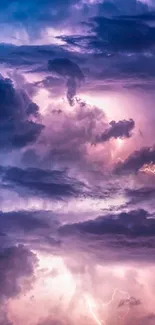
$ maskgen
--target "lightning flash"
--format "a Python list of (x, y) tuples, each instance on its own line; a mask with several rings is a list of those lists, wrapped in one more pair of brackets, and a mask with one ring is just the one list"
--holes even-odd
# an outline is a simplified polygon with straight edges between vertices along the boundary
[[(132, 306), (140, 304), (140, 301), (135, 299), (134, 297), (130, 296), (128, 292), (122, 291), (117, 288), (116, 287), (113, 291), (111, 298), (108, 302), (105, 303), (101, 302), (101, 304), (99, 306), (105, 307), (104, 308), (112, 304), (115, 300), (116, 294), (121, 295), (123, 296), (118, 305), (117, 308), (128, 306), (127, 310), (123, 316), (118, 316), (119, 319), (124, 319), (128, 314)], [(97, 325), (106, 325), (106, 321), (104, 320), (102, 320), (98, 317), (96, 309), (98, 308), (98, 304), (92, 299), (87, 295), (85, 295), (85, 300), (90, 314)]]
[(155, 163), (154, 165), (152, 161), (150, 164), (145, 164), (140, 170), (140, 172), (143, 172), (149, 174), (154, 174), (155, 176)]

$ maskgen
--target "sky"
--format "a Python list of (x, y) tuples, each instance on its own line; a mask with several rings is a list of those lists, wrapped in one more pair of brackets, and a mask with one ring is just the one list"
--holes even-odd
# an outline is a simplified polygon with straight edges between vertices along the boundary
[(0, 0), (0, 7), (0, 198), (0, 325), (155, 325), (154, 303), (155, 299), (155, 140), (155, 0)]

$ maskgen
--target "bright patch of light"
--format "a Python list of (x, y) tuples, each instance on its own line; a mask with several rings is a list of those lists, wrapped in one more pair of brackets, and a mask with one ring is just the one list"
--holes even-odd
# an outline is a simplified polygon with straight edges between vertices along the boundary
[(104, 111), (107, 117), (110, 121), (113, 120), (118, 120), (123, 118), (121, 117), (128, 118), (126, 113), (128, 112), (124, 111), (124, 106), (122, 100), (123, 99), (119, 96), (120, 95), (115, 93), (115, 94), (108, 95), (110, 94), (104, 94), (104, 96), (98, 95), (93, 95), (93, 96), (82, 94), (79, 96), (81, 100), (85, 101), (87, 104), (98, 107)]
[(140, 170), (140, 172), (143, 172), (147, 174), (154, 174), (155, 176), (155, 165), (153, 162), (149, 164), (145, 164)]
[(33, 99), (34, 101), (40, 108), (41, 114), (43, 114), (44, 115), (47, 110), (48, 106), (50, 102), (49, 96), (49, 92), (45, 89), (40, 89), (36, 96), (35, 95)]
[(122, 148), (123, 144), (124, 144), (124, 140), (120, 138), (119, 138), (117, 139), (116, 140), (116, 145), (118, 149)]

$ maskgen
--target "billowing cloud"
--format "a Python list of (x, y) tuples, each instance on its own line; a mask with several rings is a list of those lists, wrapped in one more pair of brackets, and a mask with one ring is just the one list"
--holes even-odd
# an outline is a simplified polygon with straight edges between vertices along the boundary
[(66, 80), (67, 94), (67, 98), (69, 102), (70, 105), (72, 106), (74, 102), (74, 97), (76, 94), (77, 82), (80, 82), (84, 80), (84, 76), (82, 72), (77, 64), (68, 59), (58, 58), (60, 59), (49, 60), (48, 65), (48, 70), (59, 75), (65, 78)]
[[(52, 0), (17, 1), (1, 0), (0, 7), (1, 36), (0, 53), (1, 74), (0, 79), (0, 268), (0, 325), (48, 324), (75, 325), (109, 325), (117, 323), (121, 325), (133, 325), (154, 324), (155, 284), (154, 278), (155, 262), (155, 208), (154, 197), (155, 193), (154, 178), (155, 172), (154, 119), (155, 55), (154, 51), (155, 35), (155, 17), (152, 0), (137, 1), (133, 0)], [(65, 86), (66, 98), (62, 98)]]
[[(35, 148), (24, 151), (22, 159), (23, 165), (37, 167), (44, 169), (50, 169), (52, 161), (52, 169), (62, 168), (61, 170), (67, 169), (77, 170), (81, 173), (85, 171), (86, 173), (90, 170), (92, 171), (96, 169), (95, 165), (100, 165), (101, 155), (97, 157), (91, 145), (99, 132), (101, 133), (108, 125), (107, 118), (103, 110), (95, 106), (92, 106), (79, 99), (75, 99), (74, 109), (70, 111), (63, 110), (57, 115), (57, 111), (52, 109), (46, 121), (46, 128), (44, 133), (40, 140), (43, 144)], [(105, 148), (106, 144), (102, 147), (102, 152), (106, 152), (105, 161), (107, 161), (110, 154), (110, 149)], [(63, 108), (63, 105), (57, 109)]]
[(133, 129), (135, 125), (133, 119), (129, 119), (131, 120), (123, 120), (118, 122), (112, 121), (108, 124), (111, 126), (102, 133), (102, 134), (97, 136), (95, 142), (98, 143), (107, 141), (111, 139), (112, 138), (116, 139), (119, 138), (127, 138), (131, 137), (131, 132)]
[(6, 248), (1, 248), (0, 253), (0, 262), (1, 266), (0, 273), (0, 281), (1, 289), (0, 298), (2, 302), (4, 299), (13, 297), (17, 295), (22, 291), (24, 290), (24, 278), (30, 278), (30, 283), (27, 282), (27, 287), (28, 289), (31, 285), (32, 277), (34, 274), (34, 268), (36, 264), (37, 260), (35, 255), (30, 251), (28, 249), (21, 245), (17, 246), (14, 246)]
[(137, 172), (146, 164), (155, 163), (155, 151), (154, 147), (142, 147), (141, 149), (134, 152), (129, 155), (125, 160), (125, 161), (119, 163), (116, 168), (116, 171), (120, 173)]
[(1, 76), (0, 81), (0, 96), (1, 100), (0, 109), (0, 147), (5, 149), (9, 149), (20, 148), (26, 146), (27, 144), (35, 142), (43, 129), (43, 125), (38, 122), (37, 120), (39, 116), (39, 107), (34, 103), (31, 100), (24, 90), (15, 90), (12, 80), (5, 78)]

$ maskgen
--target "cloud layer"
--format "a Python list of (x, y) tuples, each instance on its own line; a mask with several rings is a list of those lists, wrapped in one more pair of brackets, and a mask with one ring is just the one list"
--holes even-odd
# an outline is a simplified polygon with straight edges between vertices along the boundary
[(42, 325), (46, 324), (71, 325), (133, 325), (154, 324), (154, 313), (155, 213), (155, 187), (154, 106), (155, 68), (154, 59), (155, 27), (154, 1), (118, 0), (73, 0), (61, 1), (37, 0), (24, 2), (4, 0), (0, 2), (0, 20), (2, 32), (0, 36), (0, 63), (1, 67), (0, 84), (0, 289), (0, 325)]

